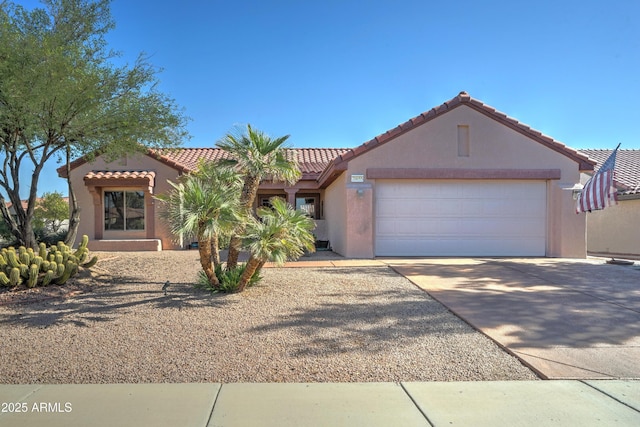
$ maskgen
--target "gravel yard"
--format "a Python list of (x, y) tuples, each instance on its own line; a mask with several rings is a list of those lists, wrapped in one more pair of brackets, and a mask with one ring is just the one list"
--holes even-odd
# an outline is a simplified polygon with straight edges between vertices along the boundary
[[(150, 253), (98, 253), (100, 260), (91, 273), (75, 280), (62, 297), (61, 289), (0, 294), (0, 384), (62, 383), (250, 382), (354, 382), (528, 380), (537, 378), (531, 371), (404, 278), (386, 267), (301, 269), (295, 268), (263, 269), (263, 282), (238, 295), (212, 294), (193, 288), (199, 265), (197, 251), (166, 251)], [(167, 279), (171, 282), (167, 297), (160, 289)]]

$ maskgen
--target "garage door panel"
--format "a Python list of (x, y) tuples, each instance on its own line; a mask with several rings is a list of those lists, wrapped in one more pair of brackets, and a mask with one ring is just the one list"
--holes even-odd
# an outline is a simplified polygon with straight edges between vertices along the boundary
[(445, 256), (449, 255), (534, 256), (544, 256), (546, 247), (546, 185), (544, 181), (442, 181), (428, 180), (405, 181), (379, 180), (376, 184), (376, 256)]

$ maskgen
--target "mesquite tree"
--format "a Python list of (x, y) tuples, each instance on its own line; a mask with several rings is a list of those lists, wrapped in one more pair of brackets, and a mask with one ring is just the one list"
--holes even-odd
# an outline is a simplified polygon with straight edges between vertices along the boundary
[[(157, 71), (142, 54), (133, 65), (115, 66), (113, 60), (120, 55), (108, 49), (105, 36), (114, 26), (108, 0), (42, 0), (44, 6), (30, 11), (7, 0), (0, 3), (0, 212), (19, 243), (28, 247), (36, 247), (32, 223), (41, 171), (46, 163), (56, 158), (65, 159), (68, 172), (70, 159), (82, 155), (102, 155), (111, 160), (136, 151), (177, 145), (188, 136), (185, 128), (187, 119), (172, 100), (157, 90)], [(67, 242), (71, 245), (77, 232), (78, 210), (73, 189), (69, 184), (69, 201), (72, 208)], [(23, 208), (20, 202), (21, 185), (29, 187), (27, 208)], [(6, 197), (14, 205), (15, 219), (5, 207)], [(32, 172), (30, 182), (20, 182), (24, 172)]]

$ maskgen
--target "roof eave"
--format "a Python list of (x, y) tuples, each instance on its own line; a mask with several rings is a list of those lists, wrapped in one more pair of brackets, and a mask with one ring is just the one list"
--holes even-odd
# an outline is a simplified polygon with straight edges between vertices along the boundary
[[(187, 167), (179, 163), (174, 161), (168, 157), (159, 153), (155, 149), (148, 148), (143, 154), (169, 166), (177, 170), (182, 173), (185, 173), (189, 171)], [(82, 165), (90, 162), (87, 158), (87, 156), (83, 156), (71, 162), (70, 163), (70, 170), (73, 170)], [(60, 178), (67, 178), (67, 168), (65, 164), (56, 169), (57, 173)], [(99, 152), (93, 154), (94, 159), (100, 156)]]
[(319, 188), (323, 189), (327, 187), (337, 179), (343, 172), (347, 170), (348, 165), (348, 161), (344, 160), (343, 155), (331, 161), (325, 169), (320, 175), (317, 180)]
[(558, 141), (502, 113), (482, 102), (473, 98), (465, 92), (461, 92), (458, 96), (393, 128), (338, 157), (339, 161), (347, 161), (354, 157), (359, 156), (381, 145), (391, 141), (408, 132), (438, 117), (463, 105), (467, 106), (519, 133), (569, 158), (578, 164), (579, 171), (592, 171), (597, 163), (586, 156)]

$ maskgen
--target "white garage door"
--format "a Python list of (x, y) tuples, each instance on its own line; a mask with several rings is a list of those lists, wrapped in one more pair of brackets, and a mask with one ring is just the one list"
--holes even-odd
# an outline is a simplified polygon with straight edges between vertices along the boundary
[(460, 180), (377, 180), (375, 186), (375, 252), (377, 256), (544, 256), (546, 243), (546, 186), (544, 181)]

